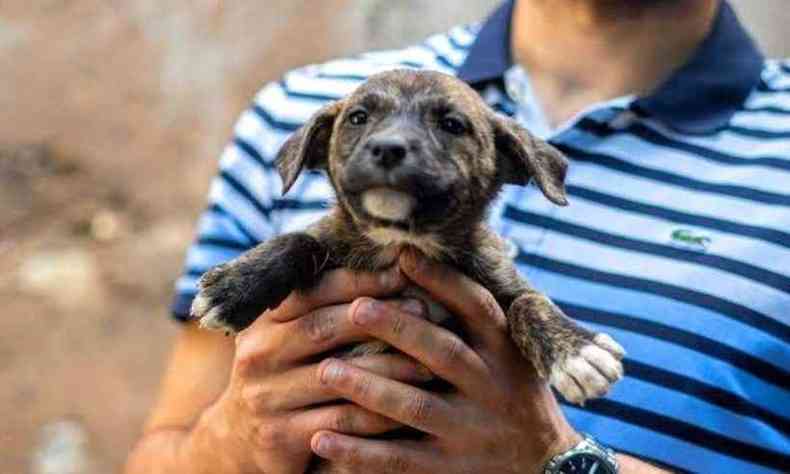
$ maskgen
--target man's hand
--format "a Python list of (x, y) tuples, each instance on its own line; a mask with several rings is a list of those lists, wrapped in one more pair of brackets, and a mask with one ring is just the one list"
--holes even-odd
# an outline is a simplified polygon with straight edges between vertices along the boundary
[(379, 441), (341, 434), (333, 430), (321, 430), (312, 437), (311, 446), (317, 454), (354, 472), (433, 473), (439, 472), (480, 473), (537, 473), (549, 458), (577, 444), (580, 438), (567, 423), (546, 383), (540, 379), (509, 339), (504, 315), (491, 294), (475, 282), (447, 267), (431, 263), (410, 253), (404, 253), (400, 265), (409, 278), (427, 291), (460, 319), (469, 338), (467, 343), (451, 332), (404, 312), (394, 305), (367, 298), (356, 300), (350, 310), (350, 320), (369, 335), (382, 340), (416, 359), (437, 375), (452, 384), (458, 391), (447, 395), (431, 393), (340, 360), (326, 359), (319, 368), (321, 382), (327, 389), (369, 410), (429, 434), (424, 441)]
[[(270, 474), (304, 472), (311, 456), (309, 440), (316, 431), (331, 430), (338, 433), (370, 435), (389, 431), (401, 425), (391, 419), (353, 404), (325, 404), (339, 397), (333, 390), (319, 381), (317, 361), (321, 354), (351, 343), (370, 339), (369, 333), (348, 320), (349, 302), (363, 295), (384, 297), (402, 290), (406, 280), (396, 266), (390, 271), (378, 274), (353, 273), (346, 270), (337, 270), (326, 274), (318, 287), (306, 293), (293, 293), (275, 310), (267, 312), (237, 337), (235, 356), (228, 388), (215, 404), (205, 412), (193, 430), (183, 454), (197, 460), (203, 459), (222, 460), (219, 464), (208, 462), (196, 467), (195, 472), (258, 472)], [(355, 359), (348, 364), (374, 376), (405, 382), (425, 381), (432, 376), (419, 364), (405, 356), (389, 354)], [(415, 308), (401, 301), (391, 305), (415, 312)]]

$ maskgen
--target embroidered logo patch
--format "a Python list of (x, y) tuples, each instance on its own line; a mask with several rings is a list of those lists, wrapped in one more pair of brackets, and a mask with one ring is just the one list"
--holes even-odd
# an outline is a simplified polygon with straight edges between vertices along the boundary
[(671, 243), (674, 245), (686, 248), (703, 252), (706, 252), (712, 242), (711, 238), (700, 233), (689, 229), (676, 229), (671, 234)]

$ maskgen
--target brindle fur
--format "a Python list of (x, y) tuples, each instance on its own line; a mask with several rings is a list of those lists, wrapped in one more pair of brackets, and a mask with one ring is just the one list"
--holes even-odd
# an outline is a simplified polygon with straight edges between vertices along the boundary
[[(208, 326), (237, 331), (246, 328), (262, 310), (274, 308), (292, 291), (314, 286), (323, 271), (340, 267), (363, 271), (380, 270), (391, 266), (404, 246), (415, 246), (433, 259), (451, 265), (487, 288), (507, 315), (511, 337), (540, 375), (554, 381), (567, 376), (558, 388), (569, 399), (568, 383), (584, 388), (586, 374), (566, 374), (565, 363), (580, 354), (586, 346), (596, 345), (609, 353), (608, 383), (614, 383), (621, 373), (622, 350), (607, 336), (603, 341), (568, 318), (548, 298), (532, 289), (518, 274), (501, 239), (485, 225), (486, 209), (506, 183), (525, 185), (533, 181), (552, 203), (567, 205), (564, 186), (567, 163), (559, 151), (528, 133), (513, 120), (495, 114), (470, 87), (456, 79), (440, 73), (399, 70), (374, 75), (347, 98), (324, 107), (283, 145), (277, 161), (286, 193), (304, 168), (326, 170), (338, 200), (331, 212), (303, 233), (285, 235), (269, 241), (206, 274), (199, 283), (201, 291), (192, 310)], [(360, 191), (384, 181), (416, 197), (417, 206), (407, 222), (390, 222), (370, 216), (359, 202)], [(385, 172), (373, 166), (369, 144), (380, 137), (396, 137), (408, 146), (407, 158), (398, 166)], [(438, 121), (449, 114), (466, 126), (463, 134), (442, 133)], [(368, 113), (368, 122), (362, 126), (350, 124), (348, 116), (361, 109)], [(595, 393), (588, 389), (579, 401), (604, 394), (599, 383)], [(396, 235), (404, 238), (382, 243), (380, 235)], [(600, 350), (590, 361), (600, 361)], [(380, 345), (361, 352), (382, 350)]]

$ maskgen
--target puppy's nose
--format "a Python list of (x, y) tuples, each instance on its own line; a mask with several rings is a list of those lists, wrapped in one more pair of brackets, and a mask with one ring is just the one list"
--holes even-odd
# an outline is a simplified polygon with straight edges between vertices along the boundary
[(401, 163), (407, 154), (408, 148), (405, 140), (397, 137), (372, 139), (368, 144), (370, 152), (377, 165), (383, 168), (390, 169)]

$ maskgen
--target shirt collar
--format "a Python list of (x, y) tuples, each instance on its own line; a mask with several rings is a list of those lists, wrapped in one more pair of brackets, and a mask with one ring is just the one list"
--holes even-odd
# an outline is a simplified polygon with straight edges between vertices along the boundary
[[(677, 70), (650, 95), (638, 98), (631, 104), (636, 112), (655, 118), (675, 129), (691, 133), (702, 133), (714, 131), (727, 125), (731, 117), (742, 105), (751, 91), (759, 81), (764, 61), (764, 57), (740, 22), (728, 1), (723, 1), (711, 31), (688, 62)], [(495, 80), (501, 80), (512, 64), (510, 41), (514, 0), (509, 0), (497, 9), (483, 24), (467, 57), (458, 72), (458, 77), (473, 85)]]
[(458, 77), (472, 85), (493, 80), (502, 79), (506, 71), (512, 63), (510, 39), (511, 35), (511, 19), (514, 7), (514, 0), (509, 0), (499, 7), (483, 24), (464, 62), (458, 70)]

